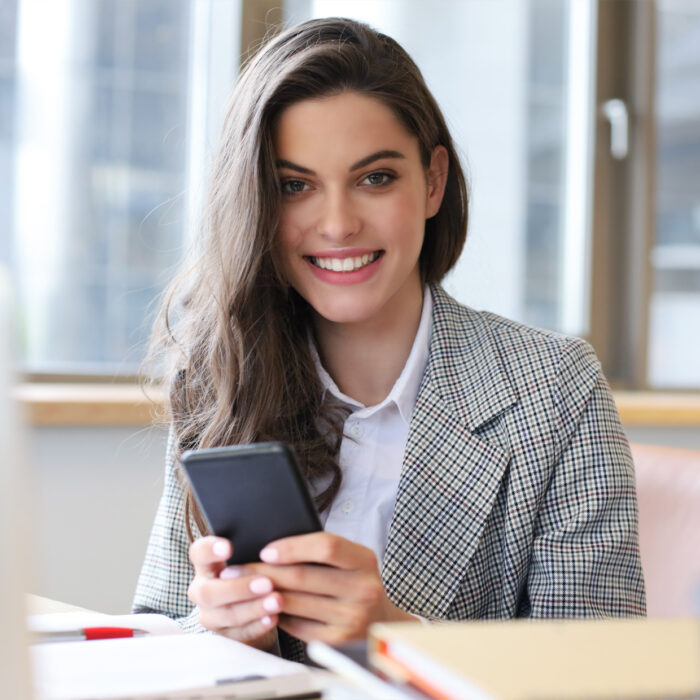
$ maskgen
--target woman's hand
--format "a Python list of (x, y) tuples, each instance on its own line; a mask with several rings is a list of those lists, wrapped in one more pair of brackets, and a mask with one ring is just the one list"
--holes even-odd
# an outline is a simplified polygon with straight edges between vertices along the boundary
[(286, 538), (270, 543), (261, 553), (261, 559), (271, 566), (253, 564), (246, 567), (271, 580), (279, 596), (279, 627), (303, 641), (320, 640), (333, 645), (341, 644), (352, 639), (365, 637), (370, 623), (382, 621), (416, 621), (415, 617), (399, 609), (388, 599), (378, 569), (377, 561), (373, 551), (339, 536), (323, 532)]
[(226, 539), (209, 536), (194, 541), (189, 548), (189, 556), (195, 570), (195, 576), (188, 589), (188, 597), (199, 609), (199, 622), (205, 628), (260, 649), (269, 650), (276, 642), (278, 616), (274, 613), (281, 608), (281, 595), (273, 592), (273, 584), (269, 578), (256, 573), (254, 569), (226, 567), (226, 562), (232, 553), (232, 544)]

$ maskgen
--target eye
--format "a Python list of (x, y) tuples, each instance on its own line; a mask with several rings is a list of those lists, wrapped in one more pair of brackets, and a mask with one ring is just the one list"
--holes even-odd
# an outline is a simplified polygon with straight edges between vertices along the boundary
[(281, 189), (284, 194), (298, 194), (305, 191), (308, 187), (307, 183), (301, 180), (293, 179), (289, 179), (281, 182)]
[(395, 176), (389, 173), (383, 172), (372, 172), (363, 179), (361, 184), (367, 184), (373, 186), (382, 186), (388, 184), (395, 179)]

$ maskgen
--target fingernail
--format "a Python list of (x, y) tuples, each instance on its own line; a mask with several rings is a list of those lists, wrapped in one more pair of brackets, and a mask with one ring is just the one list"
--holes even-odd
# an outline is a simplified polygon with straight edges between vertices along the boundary
[(279, 557), (279, 553), (277, 549), (272, 547), (265, 547), (260, 553), (260, 558), (264, 561), (269, 563), (277, 561)]
[(235, 567), (228, 567), (220, 571), (219, 578), (224, 579), (232, 579), (240, 577), (242, 573), (242, 569)]
[(222, 557), (228, 556), (229, 552), (229, 547), (227, 542), (219, 540), (215, 542), (212, 548), (213, 553), (215, 556)]
[(265, 578), (257, 578), (252, 580), (250, 584), (250, 588), (251, 592), (258, 594), (270, 593), (273, 589), (272, 583), (269, 579)]
[(269, 596), (263, 600), (262, 606), (266, 611), (274, 613), (279, 612), (280, 608), (278, 600), (273, 596)]
[(265, 626), (267, 627), (272, 625), (272, 620), (270, 616), (263, 616), (265, 617), (261, 618), (261, 623)]

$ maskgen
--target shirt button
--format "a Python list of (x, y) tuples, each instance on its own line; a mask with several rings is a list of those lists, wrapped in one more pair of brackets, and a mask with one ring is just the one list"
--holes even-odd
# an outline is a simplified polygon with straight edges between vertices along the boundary
[(341, 510), (346, 514), (350, 514), (354, 509), (354, 502), (350, 499), (348, 499), (343, 502), (341, 506)]
[(353, 423), (350, 428), (350, 433), (353, 437), (357, 438), (361, 438), (364, 433), (363, 427), (357, 423)]

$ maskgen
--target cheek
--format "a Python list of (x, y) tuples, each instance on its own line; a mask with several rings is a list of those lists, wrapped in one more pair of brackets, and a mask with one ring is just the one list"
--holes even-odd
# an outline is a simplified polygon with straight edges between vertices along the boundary
[(391, 231), (394, 235), (404, 238), (409, 235), (423, 233), (425, 226), (425, 208), (424, 203), (416, 193), (402, 193), (395, 201), (391, 207), (384, 211), (384, 223), (387, 229)]
[(290, 251), (298, 247), (303, 243), (308, 226), (308, 213), (305, 217), (304, 207), (292, 207), (282, 208), (280, 215), (277, 238), (282, 249)]
[(274, 254), (282, 274), (288, 284), (295, 287), (295, 282), (298, 277), (299, 265), (302, 261), (298, 252), (298, 238), (293, 231), (284, 221), (280, 221), (275, 240), (275, 250)]
[(301, 231), (299, 227), (288, 215), (282, 214), (280, 218), (276, 239), (278, 247), (281, 253), (288, 255), (298, 246), (301, 241)]

